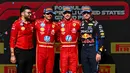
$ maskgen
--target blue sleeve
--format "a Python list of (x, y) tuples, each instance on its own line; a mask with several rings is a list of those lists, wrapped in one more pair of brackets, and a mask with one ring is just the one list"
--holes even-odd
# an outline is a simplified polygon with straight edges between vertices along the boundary
[(96, 26), (96, 35), (98, 42), (97, 41), (98, 45), (98, 52), (102, 52), (103, 50), (103, 45), (105, 37), (105, 35), (102, 25), (98, 24)]
[(98, 53), (98, 44), (97, 35), (95, 41), (96, 39), (96, 50)]

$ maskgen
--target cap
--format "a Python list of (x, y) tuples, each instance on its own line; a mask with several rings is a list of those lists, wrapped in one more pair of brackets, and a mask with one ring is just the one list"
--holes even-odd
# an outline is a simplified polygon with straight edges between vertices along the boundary
[(47, 14), (45, 13), (50, 13), (54, 14), (53, 9), (51, 8), (45, 8), (43, 12), (43, 13)]
[(91, 7), (89, 6), (82, 6), (81, 11), (81, 13), (87, 12), (85, 13), (91, 13), (92, 11)]
[(72, 12), (72, 8), (69, 6), (63, 6), (63, 13), (66, 12)]

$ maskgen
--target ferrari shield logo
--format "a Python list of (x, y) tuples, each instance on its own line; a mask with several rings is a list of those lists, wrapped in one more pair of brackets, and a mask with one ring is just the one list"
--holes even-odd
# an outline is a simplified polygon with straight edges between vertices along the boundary
[(73, 23), (74, 28), (76, 25), (76, 23)]

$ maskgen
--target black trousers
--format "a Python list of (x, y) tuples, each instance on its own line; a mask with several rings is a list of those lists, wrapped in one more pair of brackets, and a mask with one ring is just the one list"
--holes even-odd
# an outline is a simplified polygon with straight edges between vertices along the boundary
[(19, 48), (15, 48), (15, 53), (16, 59), (17, 63), (16, 61), (17, 67), (16, 65), (17, 69), (17, 73), (32, 73), (33, 63), (33, 53), (32, 49), (30, 50), (24, 50)]
[(96, 55), (97, 54), (95, 46), (96, 45), (90, 46), (86, 44), (82, 44), (81, 55), (81, 61), (83, 69), (83, 72), (86, 73), (97, 73), (97, 68)]

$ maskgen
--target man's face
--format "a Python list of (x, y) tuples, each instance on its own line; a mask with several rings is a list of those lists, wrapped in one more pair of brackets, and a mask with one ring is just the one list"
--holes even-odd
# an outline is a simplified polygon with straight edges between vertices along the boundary
[(87, 20), (91, 17), (91, 13), (84, 13), (82, 14), (84, 19)]
[(71, 19), (72, 16), (71, 12), (64, 12), (63, 14), (64, 18), (68, 20)]
[(45, 13), (44, 16), (47, 20), (51, 20), (53, 16), (53, 14), (51, 13)]
[(29, 19), (31, 18), (32, 12), (30, 9), (25, 9), (25, 11), (23, 13), (24, 18), (28, 20)]

